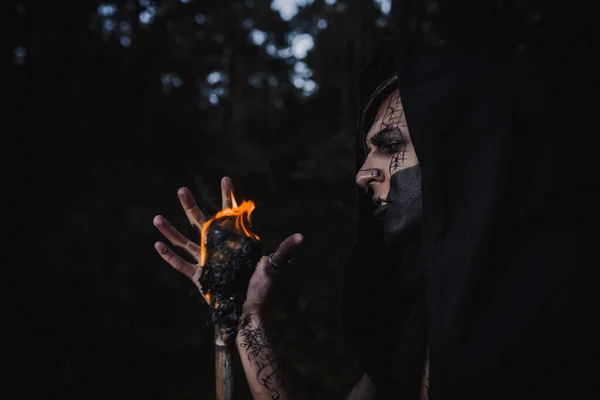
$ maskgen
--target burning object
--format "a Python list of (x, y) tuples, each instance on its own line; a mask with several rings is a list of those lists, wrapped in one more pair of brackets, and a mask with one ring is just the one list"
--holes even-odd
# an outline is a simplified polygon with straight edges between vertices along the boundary
[(223, 340), (227, 341), (230, 337), (234, 337), (250, 279), (262, 254), (262, 250), (259, 237), (251, 231), (251, 214), (255, 207), (253, 201), (244, 201), (238, 206), (232, 193), (232, 207), (220, 211), (210, 220), (205, 223), (201, 231), (201, 244), (200, 265), (203, 269), (199, 282), (203, 292), (212, 310), (211, 315), (215, 328), (223, 331)]
[(231, 192), (232, 207), (223, 209), (203, 225), (201, 230), (200, 251), (200, 264), (202, 271), (199, 283), (203, 294), (211, 308), (211, 318), (214, 325), (217, 400), (233, 400), (233, 376), (231, 344), (234, 340), (250, 280), (262, 255), (262, 250), (259, 237), (251, 231), (251, 214), (255, 207), (253, 201), (243, 201), (239, 206)]

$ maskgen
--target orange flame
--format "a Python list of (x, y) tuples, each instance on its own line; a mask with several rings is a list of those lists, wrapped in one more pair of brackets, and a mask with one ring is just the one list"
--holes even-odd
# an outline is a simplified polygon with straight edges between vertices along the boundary
[(231, 194), (232, 204), (232, 208), (226, 208), (219, 212), (212, 218), (204, 224), (201, 231), (200, 267), (204, 267), (206, 260), (206, 244), (208, 228), (213, 221), (223, 217), (235, 217), (235, 225), (234, 223), (235, 232), (257, 240), (260, 240), (257, 235), (250, 231), (249, 227), (251, 223), (251, 214), (255, 208), (254, 202), (250, 200), (244, 201), (238, 206), (232, 192)]

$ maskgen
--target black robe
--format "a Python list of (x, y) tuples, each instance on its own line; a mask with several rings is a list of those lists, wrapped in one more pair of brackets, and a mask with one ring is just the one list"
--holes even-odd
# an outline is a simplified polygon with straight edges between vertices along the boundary
[[(384, 41), (371, 62), (363, 70), (359, 84), (362, 103), (382, 80), (396, 72), (409, 131), (422, 169), (423, 223), (419, 238), (387, 249), (383, 244), (381, 224), (371, 216), (373, 209), (369, 196), (357, 191), (359, 213), (358, 238), (346, 273), (344, 293), (344, 322), (348, 344), (378, 389), (378, 398), (418, 399), (426, 346), (430, 355), (430, 399), (447, 399), (574, 398), (598, 393), (593, 374), (598, 357), (594, 301), (596, 284), (591, 273), (599, 266), (591, 251), (597, 246), (597, 194), (590, 162), (582, 156), (588, 154), (572, 97), (541, 75), (537, 76), (502, 63), (409, 40), (391, 38)], [(364, 162), (362, 125), (356, 138), (356, 168)]]

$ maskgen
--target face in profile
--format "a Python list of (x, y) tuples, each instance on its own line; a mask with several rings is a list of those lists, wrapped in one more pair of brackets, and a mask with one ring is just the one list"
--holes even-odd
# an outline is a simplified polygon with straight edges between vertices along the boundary
[(378, 110), (375, 118), (366, 136), (367, 157), (356, 176), (356, 182), (358, 186), (370, 190), (373, 200), (377, 207), (375, 215), (383, 220), (386, 242), (391, 243), (396, 241), (419, 225), (422, 214), (421, 189), (421, 174), (417, 157), (409, 133), (404, 112), (398, 91), (396, 90), (382, 102)]

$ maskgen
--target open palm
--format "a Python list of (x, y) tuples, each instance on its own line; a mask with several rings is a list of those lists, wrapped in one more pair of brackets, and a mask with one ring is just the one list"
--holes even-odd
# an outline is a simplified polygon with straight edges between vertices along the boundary
[[(200, 245), (188, 239), (169, 223), (167, 219), (158, 214), (154, 219), (153, 223), (168, 241), (174, 246), (183, 250), (194, 259), (196, 263), (190, 263), (176, 253), (163, 242), (155, 242), (155, 249), (167, 263), (190, 279), (195, 284), (205, 300), (207, 300), (199, 282), (202, 270), (199, 264), (200, 260)], [(246, 312), (260, 312), (274, 283), (281, 272), (272, 266), (268, 257), (262, 257), (258, 263), (255, 271), (250, 281), (246, 301), (244, 308)], [(197, 204), (189, 189), (181, 187), (178, 191), (178, 197), (190, 223), (199, 235), (202, 227), (207, 220)], [(302, 234), (293, 234), (283, 241), (272, 256), (273, 262), (278, 265), (283, 265), (291, 259), (297, 247), (303, 241)], [(221, 181), (222, 207), (223, 209), (232, 207), (233, 184), (230, 178), (224, 177)]]

